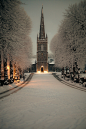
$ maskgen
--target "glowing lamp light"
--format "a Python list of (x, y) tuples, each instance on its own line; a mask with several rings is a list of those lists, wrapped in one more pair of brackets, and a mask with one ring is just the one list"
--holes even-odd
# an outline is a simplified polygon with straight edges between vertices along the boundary
[(7, 66), (7, 69), (9, 69), (9, 66)]
[(37, 73), (40, 73), (40, 71), (37, 71)]
[(49, 73), (46, 71), (44, 71), (44, 73)]

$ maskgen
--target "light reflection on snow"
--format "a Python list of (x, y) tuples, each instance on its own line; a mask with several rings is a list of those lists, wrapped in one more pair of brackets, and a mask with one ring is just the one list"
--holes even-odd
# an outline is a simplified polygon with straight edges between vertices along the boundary
[(41, 74), (48, 73), (48, 71), (40, 72), (42, 71), (37, 71), (38, 74)]
[(12, 87), (12, 85), (8, 85), (11, 87)]

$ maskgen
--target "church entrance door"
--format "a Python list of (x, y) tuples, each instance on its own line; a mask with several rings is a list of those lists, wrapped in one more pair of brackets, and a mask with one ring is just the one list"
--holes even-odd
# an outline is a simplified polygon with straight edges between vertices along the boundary
[(44, 72), (44, 69), (42, 65), (41, 68), (41, 72)]

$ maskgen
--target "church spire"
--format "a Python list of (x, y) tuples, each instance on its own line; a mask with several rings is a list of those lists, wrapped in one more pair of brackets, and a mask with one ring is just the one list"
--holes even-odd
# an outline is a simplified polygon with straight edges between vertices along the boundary
[(42, 12), (41, 12), (43, 15), (43, 3), (42, 6)]
[(42, 6), (41, 15), (40, 28), (39, 38), (41, 39), (45, 38), (45, 34), (44, 23), (44, 22), (43, 9), (43, 4)]

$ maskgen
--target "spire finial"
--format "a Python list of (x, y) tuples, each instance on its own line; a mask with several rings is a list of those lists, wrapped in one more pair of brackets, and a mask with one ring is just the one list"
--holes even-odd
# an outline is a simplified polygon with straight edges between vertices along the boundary
[(40, 31), (39, 36), (40, 40), (41, 38), (45, 38), (45, 34), (44, 23), (44, 21), (43, 10), (43, 6), (42, 4), (41, 14), (40, 27)]
[(42, 5), (42, 15), (43, 13), (43, 3)]

